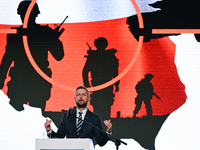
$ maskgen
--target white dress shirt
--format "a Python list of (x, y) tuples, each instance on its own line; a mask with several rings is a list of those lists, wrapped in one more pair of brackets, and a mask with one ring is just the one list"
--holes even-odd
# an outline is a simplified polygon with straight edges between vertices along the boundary
[(81, 111), (78, 109), (76, 109), (76, 117), (77, 115), (76, 123), (77, 125), (79, 114), (79, 112), (82, 112), (82, 120), (84, 120), (86, 114), (88, 109), (86, 108), (85, 110)]

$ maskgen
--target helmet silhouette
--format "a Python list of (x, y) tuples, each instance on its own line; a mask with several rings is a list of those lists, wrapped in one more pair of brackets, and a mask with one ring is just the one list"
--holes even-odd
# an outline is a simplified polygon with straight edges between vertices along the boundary
[[(22, 15), (24, 15), (26, 12), (30, 3), (32, 2), (30, 1), (22, 1), (19, 5), (17, 10), (17, 14)], [(37, 4), (36, 2), (33, 8), (31, 13), (36, 15), (40, 14), (39, 8)]]
[(94, 42), (95, 46), (98, 47), (106, 48), (108, 45), (107, 39), (103, 37), (101, 37), (97, 38)]

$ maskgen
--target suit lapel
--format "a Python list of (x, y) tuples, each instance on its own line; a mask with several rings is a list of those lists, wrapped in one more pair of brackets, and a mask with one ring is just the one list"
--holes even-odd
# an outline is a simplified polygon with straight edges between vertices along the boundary
[(73, 133), (74, 136), (77, 137), (76, 130), (76, 109), (74, 109), (72, 113), (73, 117), (72, 115), (71, 118), (70, 122), (72, 122), (69, 124), (72, 124), (72, 128), (71, 133)]

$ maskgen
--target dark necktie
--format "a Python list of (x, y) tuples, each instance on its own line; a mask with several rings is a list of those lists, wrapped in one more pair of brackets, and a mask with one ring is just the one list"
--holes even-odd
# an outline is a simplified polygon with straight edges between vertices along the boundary
[(82, 119), (82, 112), (79, 112), (79, 115), (77, 125), (77, 135), (81, 134), (80, 133), (81, 127), (83, 122)]

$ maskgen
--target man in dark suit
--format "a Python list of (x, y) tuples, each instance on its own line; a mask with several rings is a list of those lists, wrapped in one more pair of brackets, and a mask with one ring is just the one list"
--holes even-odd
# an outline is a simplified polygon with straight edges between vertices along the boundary
[[(87, 107), (87, 105), (89, 98), (89, 94), (88, 90), (84, 87), (81, 86), (76, 89), (75, 94), (75, 101), (77, 105), (77, 108), (73, 110), (71, 115), (68, 114), (70, 113), (65, 113), (63, 116), (62, 120), (57, 132), (52, 131), (50, 125), (52, 121), (47, 119), (44, 125), (47, 131), (48, 136), (52, 138), (56, 137), (57, 138), (65, 138), (63, 137), (72, 138), (89, 138), (93, 140), (94, 142), (94, 138), (99, 146), (104, 146), (110, 138), (109, 138), (108, 134), (106, 134), (95, 128), (89, 125), (85, 122), (84, 121), (86, 121), (91, 124), (102, 130), (102, 128), (100, 118), (97, 114), (92, 113)], [(110, 120), (105, 120), (104, 123), (105, 124), (107, 128), (106, 133), (111, 133), (112, 124)], [(76, 118), (76, 117), (80, 117), (78, 112), (82, 112), (81, 119), (85, 120), (80, 123), (77, 123), (81, 120)], [(80, 124), (81, 128), (77, 127), (77, 124)]]

